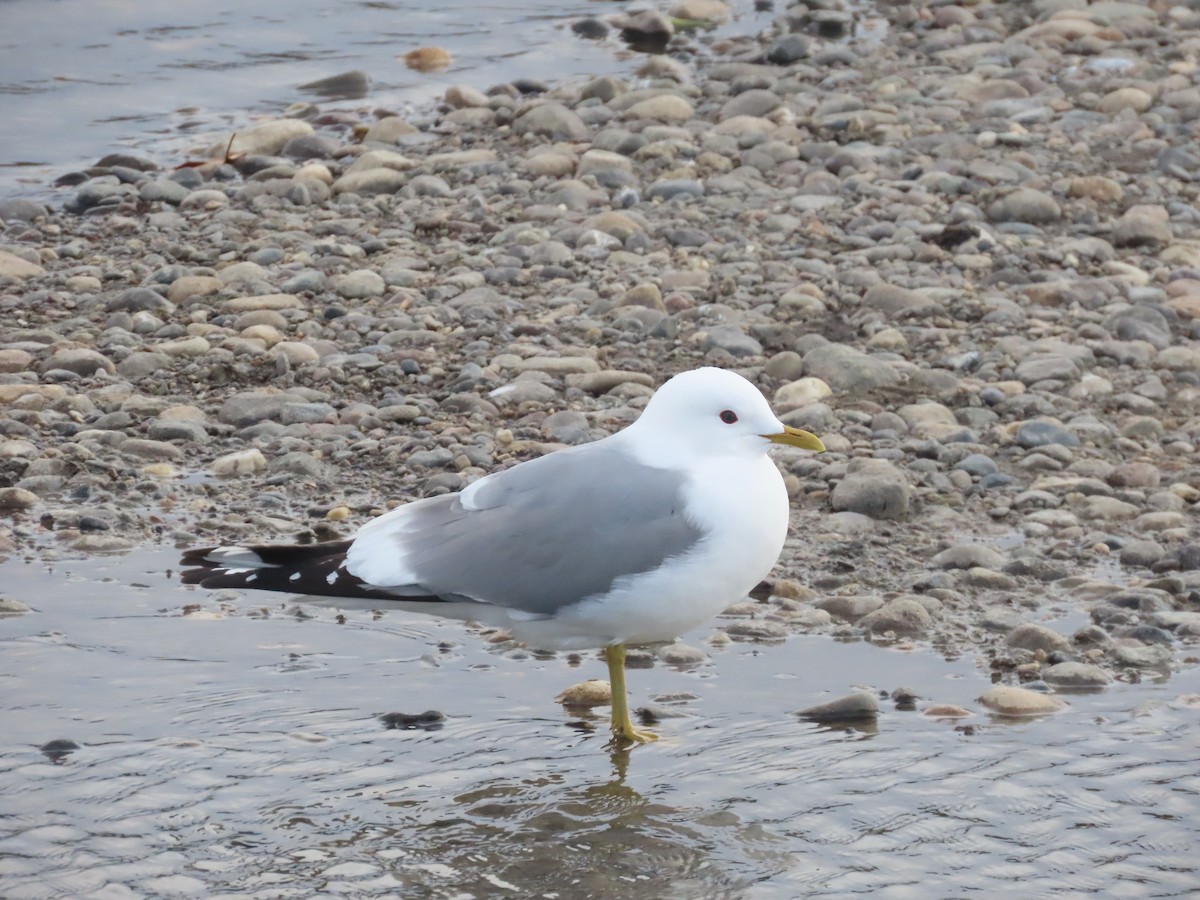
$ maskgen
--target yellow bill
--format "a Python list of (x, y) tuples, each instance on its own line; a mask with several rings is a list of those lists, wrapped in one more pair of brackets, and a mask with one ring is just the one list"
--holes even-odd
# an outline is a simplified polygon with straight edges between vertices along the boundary
[(824, 452), (826, 448), (821, 440), (815, 434), (788, 426), (784, 426), (784, 430), (778, 433), (761, 435), (773, 443), (788, 445), (817, 452)]

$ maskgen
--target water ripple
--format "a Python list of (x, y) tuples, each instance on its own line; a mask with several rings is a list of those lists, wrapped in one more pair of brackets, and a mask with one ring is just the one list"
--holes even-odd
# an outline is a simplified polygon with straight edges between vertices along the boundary
[[(0, 701), (0, 878), (5, 898), (77, 897), (114, 888), (151, 895), (492, 897), (506, 894), (646, 898), (727, 898), (992, 896), (1019, 886), (1028, 896), (1190, 896), (1200, 882), (1200, 749), (1194, 739), (1195, 710), (1173, 700), (1198, 686), (1193, 672), (1171, 684), (1123, 686), (1075, 700), (1071, 710), (1053, 720), (1015, 725), (982, 721), (972, 737), (916, 715), (885, 710), (874, 733), (820, 728), (790, 715), (803, 699), (861, 683), (867, 671), (878, 684), (911, 684), (924, 694), (969, 706), (985, 682), (966, 662), (804, 637), (762, 652), (716, 651), (703, 673), (641, 668), (630, 676), (636, 698), (691, 691), (686, 717), (663, 720), (661, 743), (618, 754), (606, 749), (604, 732), (578, 731), (550, 699), (570, 681), (600, 673), (600, 663), (499, 655), (467, 633), (399, 617), (359, 617), (343, 628), (325, 611), (309, 621), (281, 615), (194, 620), (170, 613), (196, 596), (144, 573), (164, 569), (162, 557), (149, 554), (117, 563), (59, 563), (69, 578), (12, 562), (0, 568), (9, 593), (50, 598), (37, 615), (0, 621), (0, 667), (11, 673)], [(377, 715), (430, 708), (448, 714), (439, 731), (386, 730)], [(36, 749), (52, 738), (71, 738), (81, 746), (55, 764)], [(452, 654), (428, 655), (452, 632), (458, 645)], [(99, 600), (92, 589), (100, 577), (112, 578)]]

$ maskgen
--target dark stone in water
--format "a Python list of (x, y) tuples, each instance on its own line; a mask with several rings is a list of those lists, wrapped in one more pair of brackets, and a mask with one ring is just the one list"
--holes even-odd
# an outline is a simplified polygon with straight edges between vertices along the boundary
[(807, 57), (809, 52), (808, 42), (803, 36), (792, 34), (781, 38), (771, 45), (767, 52), (767, 59), (770, 63), (778, 65), (789, 65)]
[(75, 171), (66, 173), (55, 179), (53, 185), (57, 187), (68, 187), (80, 185), (89, 180), (91, 176), (84, 172)]
[(879, 704), (874, 694), (863, 692), (858, 692), (828, 702), (799, 711), (796, 715), (802, 718), (819, 722), (873, 720), (878, 716)]
[(60, 764), (74, 751), (80, 749), (80, 745), (74, 741), (69, 739), (54, 739), (38, 748), (52, 763)]
[(1175, 639), (1171, 633), (1160, 628), (1147, 624), (1143, 624), (1123, 629), (1117, 632), (1117, 637), (1128, 638), (1133, 638), (1147, 644), (1172, 645)]
[(157, 171), (160, 167), (152, 160), (124, 153), (112, 153), (101, 158), (95, 165), (100, 168), (124, 167), (141, 171)]
[(546, 93), (550, 87), (544, 82), (538, 80), (526, 78), (518, 78), (511, 82), (512, 86), (516, 88), (520, 93), (525, 95)]
[(603, 39), (609, 34), (610, 30), (609, 26), (601, 20), (593, 18), (589, 18), (575, 22), (572, 26), (572, 31), (579, 36), (586, 39)]
[(370, 86), (370, 79), (366, 72), (358, 70), (353, 70), (301, 85), (297, 89), (332, 99), (361, 99), (367, 96)]
[(387, 729), (436, 731), (444, 727), (445, 715), (439, 711), (429, 710), (420, 714), (389, 713), (379, 716), (380, 721), (384, 724)]

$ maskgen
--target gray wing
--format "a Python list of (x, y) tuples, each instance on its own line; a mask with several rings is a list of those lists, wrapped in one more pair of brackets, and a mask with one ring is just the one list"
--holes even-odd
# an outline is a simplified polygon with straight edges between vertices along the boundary
[(401, 507), (394, 522), (369, 523), (355, 542), (362, 553), (392, 553), (396, 572), (413, 576), (387, 587), (415, 589), (449, 599), (469, 598), (536, 615), (550, 615), (562, 607), (609, 590), (618, 577), (650, 570), (693, 547), (705, 535), (684, 517), (683, 474), (639, 464), (620, 447), (600, 442), (583, 447), (554, 453), (487, 477), (469, 496), (465, 506), (459, 495), (443, 496)]

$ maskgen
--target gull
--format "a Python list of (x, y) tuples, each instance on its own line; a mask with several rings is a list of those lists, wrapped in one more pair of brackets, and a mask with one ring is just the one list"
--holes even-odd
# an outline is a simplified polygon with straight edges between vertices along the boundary
[(183, 582), (207, 588), (243, 588), (375, 601), (374, 608), (394, 607), (507, 629), (518, 641), (545, 650), (604, 649), (611, 685), (611, 726), (616, 740), (645, 743), (658, 737), (633, 725), (625, 680), (626, 645), (670, 641), (709, 620), (746, 595), (770, 572), (782, 551), (789, 524), (788, 496), (780, 472), (766, 451), (775, 443), (820, 452), (825, 449), (818, 436), (780, 423), (759, 389), (737, 373), (706, 366), (674, 376), (657, 390), (635, 423), (601, 440), (553, 452), (480, 478), (461, 491), (406, 503), (364, 524), (350, 540), (298, 545), (223, 546), (189, 550), (183, 557)]

